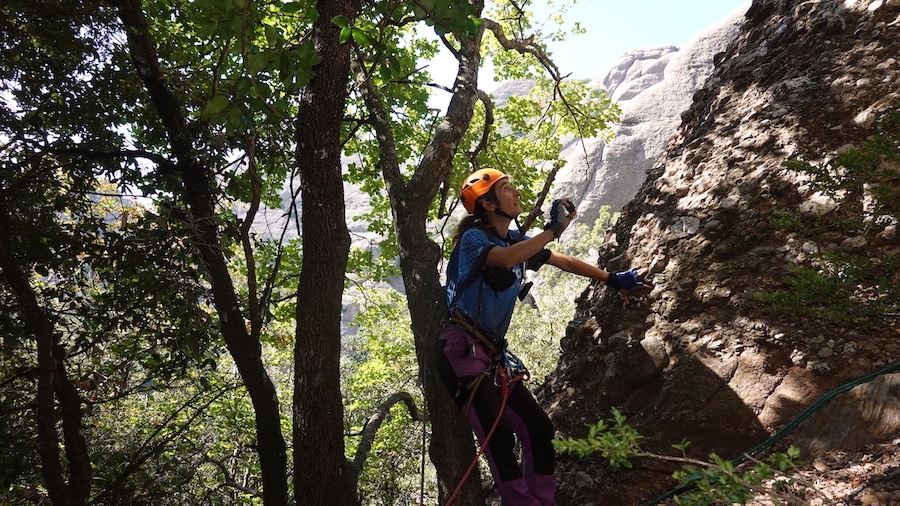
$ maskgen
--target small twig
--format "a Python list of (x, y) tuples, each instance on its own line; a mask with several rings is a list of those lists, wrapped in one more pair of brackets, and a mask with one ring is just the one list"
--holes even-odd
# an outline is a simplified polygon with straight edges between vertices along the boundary
[(896, 468), (886, 474), (872, 478), (863, 483), (855, 489), (850, 492), (843, 500), (843, 503), (849, 505), (857, 495), (867, 488), (874, 484), (886, 481), (892, 481), (900, 477), (900, 468)]

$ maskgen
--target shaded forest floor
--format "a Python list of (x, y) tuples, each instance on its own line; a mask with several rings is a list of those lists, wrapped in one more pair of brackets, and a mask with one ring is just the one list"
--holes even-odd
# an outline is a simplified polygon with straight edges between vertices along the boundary
[[(853, 506), (900, 506), (900, 437), (892, 441), (868, 445), (852, 451), (835, 451), (796, 468), (790, 478), (796, 483), (790, 487), (780, 487), (779, 504), (768, 497), (760, 497), (745, 504), (755, 506), (774, 506), (778, 504), (796, 506), (825, 506), (830, 505)], [(501, 501), (495, 490), (486, 503), (491, 506), (501, 506)], [(676, 504), (672, 499), (659, 504), (668, 506)], [(490, 490), (492, 483), (488, 482), (483, 485)]]
[[(835, 451), (814, 460), (796, 470), (794, 478), (814, 488), (818, 493), (810, 496), (805, 500), (794, 504), (825, 505), (829, 504), (877, 506), (900, 506), (900, 445), (900, 438), (886, 443), (869, 445), (854, 451)], [(758, 501), (747, 504), (761, 505), (773, 504), (770, 502)]]

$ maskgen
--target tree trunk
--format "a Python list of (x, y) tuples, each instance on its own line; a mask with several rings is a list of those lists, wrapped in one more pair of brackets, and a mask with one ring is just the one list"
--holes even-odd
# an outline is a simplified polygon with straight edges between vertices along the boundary
[(301, 177), (303, 265), (299, 280), (297, 297), (293, 420), (294, 462), (294, 486), (297, 505), (353, 504), (355, 493), (348, 478), (343, 437), (343, 406), (340, 388), (340, 369), (342, 296), (350, 245), (349, 231), (346, 224), (342, 174), (340, 133), (348, 92), (349, 64), (349, 45), (340, 43), (340, 28), (330, 21), (336, 16), (354, 19), (360, 7), (359, 0), (321, 0), (317, 6), (319, 16), (313, 28), (313, 40), (324, 63), (315, 67), (316, 75), (302, 91), (297, 122), (297, 146), (296, 159)]
[[(430, 457), (437, 470), (440, 504), (444, 503), (456, 487), (475, 455), (472, 432), (433, 368), (433, 358), (441, 323), (447, 312), (444, 292), (437, 267), (441, 262), (441, 249), (429, 237), (426, 227), (429, 206), (439, 191), (440, 182), (445, 180), (451, 169), (452, 159), (471, 121), (477, 96), (477, 71), (480, 61), (481, 33), (462, 40), (459, 57), (460, 66), (448, 110), (403, 196), (393, 195), (392, 202), (403, 276), (416, 344), (417, 357), (433, 432), (430, 448)], [(458, 506), (483, 504), (480, 479), (477, 474), (468, 480), (453, 503)]]
[(282, 506), (287, 504), (286, 445), (282, 435), (279, 404), (275, 388), (263, 364), (260, 341), (248, 333), (245, 321), (220, 243), (221, 239), (216, 220), (214, 181), (208, 168), (202, 165), (191, 146), (204, 141), (199, 139), (198, 130), (188, 124), (182, 105), (168, 88), (157, 58), (154, 41), (150, 38), (146, 20), (140, 0), (121, 0), (116, 3), (119, 16), (125, 26), (132, 61), (166, 130), (173, 154), (177, 160), (177, 169), (183, 179), (183, 196), (189, 208), (191, 221), (196, 231), (194, 243), (200, 254), (211, 283), (215, 306), (220, 318), (220, 330), (253, 404), (256, 422), (257, 445), (263, 484), (263, 501), (266, 506)]
[[(18, 303), (23, 321), (36, 338), (38, 359), (38, 384), (36, 398), (36, 419), (42, 471), (47, 491), (53, 505), (74, 506), (86, 504), (90, 493), (92, 474), (90, 459), (82, 428), (83, 415), (80, 396), (67, 376), (64, 365), (65, 351), (59, 344), (51, 322), (40, 305), (27, 276), (16, 256), (13, 246), (16, 242), (13, 238), (7, 207), (0, 200), (0, 267)], [(57, 429), (56, 404), (57, 399), (62, 423), (63, 446), (68, 464), (69, 480), (67, 483), (60, 457), (60, 443)]]
[[(419, 238), (408, 237), (405, 243), (417, 255), (408, 255), (401, 262), (416, 343), (416, 352), (433, 434), (429, 448), (430, 457), (437, 470), (440, 504), (444, 503), (456, 487), (475, 456), (472, 431), (462, 415), (432, 366), (434, 353), (441, 322), (447, 312), (444, 293), (435, 266), (439, 264), (441, 256), (438, 246), (426, 236), (424, 241)], [(484, 504), (478, 472), (467, 480), (454, 502), (455, 506)]]
[[(441, 261), (441, 249), (430, 238), (426, 228), (429, 208), (452, 167), (452, 160), (471, 121), (477, 96), (477, 74), (480, 61), (481, 32), (473, 36), (463, 38), (458, 54), (459, 68), (447, 114), (439, 126), (433, 139), (426, 148), (421, 161), (409, 183), (404, 182), (397, 159), (396, 144), (386, 110), (376, 90), (360, 67), (357, 71), (357, 80), (379, 140), (379, 167), (384, 177), (390, 198), (400, 256), (400, 262), (412, 323), (418, 364), (433, 431), (429, 454), (437, 470), (440, 504), (444, 503), (456, 487), (475, 456), (472, 432), (432, 367), (434, 350), (442, 321), (447, 311), (444, 293), (437, 268)], [(468, 480), (455, 500), (456, 506), (469, 506), (483, 504), (477, 475)]]

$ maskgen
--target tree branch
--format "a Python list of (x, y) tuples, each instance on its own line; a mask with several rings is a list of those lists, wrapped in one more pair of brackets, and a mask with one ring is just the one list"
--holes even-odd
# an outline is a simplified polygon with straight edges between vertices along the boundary
[(497, 40), (504, 49), (516, 51), (522, 54), (530, 54), (536, 58), (543, 67), (547, 70), (551, 77), (555, 82), (559, 82), (564, 79), (555, 63), (551, 60), (542, 47), (534, 42), (533, 36), (523, 39), (511, 39), (507, 37), (501, 25), (492, 19), (487, 18), (483, 18), (484, 27), (492, 32)]
[(355, 77), (358, 88), (368, 111), (378, 141), (379, 151), (378, 166), (384, 178), (387, 191), (393, 200), (394, 196), (401, 192), (405, 185), (400, 169), (399, 162), (396, 155), (397, 147), (392, 128), (380, 96), (363, 65), (361, 56), (357, 53), (351, 60), (351, 69)]
[(525, 219), (521, 222), (522, 230), (529, 230), (536, 219), (543, 215), (542, 207), (550, 191), (551, 187), (560, 168), (560, 164), (554, 164), (553, 168), (548, 173), (541, 191), (536, 197), (535, 205)]
[[(273, 266), (269, 275), (266, 280), (262, 294), (260, 298), (260, 311), (267, 311), (267, 309), (272, 302), (272, 295), (275, 289), (275, 285), (282, 261), (284, 253), (284, 243), (287, 232), (291, 224), (292, 211), (289, 209), (285, 215), (285, 222), (282, 228), (278, 243), (278, 248), (273, 261)], [(285, 277), (284, 280), (290, 279), (290, 277)]]
[(490, 131), (495, 121), (494, 114), (494, 105), (488, 94), (480, 89), (478, 89), (476, 93), (478, 98), (483, 104), (485, 108), (485, 119), (481, 138), (479, 143), (473, 150), (468, 153), (469, 161), (474, 165), (476, 158), (480, 152), (486, 149), (488, 144)]
[(255, 259), (250, 238), (250, 229), (260, 206), (261, 196), (261, 186), (256, 163), (256, 147), (255, 136), (249, 137), (248, 156), (248, 175), (250, 179), (252, 198), (247, 214), (240, 226), (240, 235), (247, 267), (247, 279), (249, 304), (250, 336), (255, 339), (259, 338), (262, 327), (262, 317), (257, 288), (257, 273)]
[(420, 421), (425, 421), (424, 415), (419, 412), (411, 395), (408, 392), (402, 391), (392, 395), (378, 406), (375, 411), (368, 419), (361, 435), (361, 439), (353, 461), (347, 463), (351, 469), (351, 483), (356, 483), (365, 462), (368, 457), (378, 431), (381, 426), (386, 419), (392, 407), (399, 402), (403, 402), (407, 407), (413, 420)]
[(192, 223), (197, 227), (192, 240), (198, 250), (211, 283), (214, 304), (220, 317), (220, 328), (227, 347), (234, 360), (254, 405), (265, 505), (286, 504), (288, 496), (286, 474), (287, 449), (282, 435), (277, 393), (261, 359), (262, 347), (258, 339), (249, 339), (244, 316), (220, 242), (222, 238), (216, 220), (216, 184), (209, 168), (197, 154), (195, 146), (203, 143), (202, 126), (189, 121), (182, 104), (170, 89), (165, 75), (161, 70), (154, 40), (150, 35), (150, 29), (141, 0), (107, 0), (115, 7), (124, 27), (131, 60), (165, 129), (172, 154), (177, 160), (177, 170), (182, 180), (182, 195), (190, 208)]
[(89, 150), (69, 149), (51, 149), (46, 152), (57, 155), (76, 156), (90, 160), (99, 160), (119, 158), (136, 159), (142, 158), (150, 160), (156, 163), (160, 168), (160, 174), (171, 174), (175, 172), (175, 163), (162, 155), (142, 150), (121, 150), (101, 152)]
[[(561, 83), (569, 75), (563, 76), (555, 63), (546, 53), (544, 48), (534, 42), (533, 36), (523, 39), (510, 39), (505, 33), (501, 25), (495, 21), (488, 18), (483, 19), (485, 29), (490, 30), (503, 48), (525, 54), (532, 54), (550, 75), (554, 83), (553, 88), (554, 98), (558, 97), (571, 116), (581, 138), (580, 142), (586, 158), (588, 157), (583, 131), (579, 118), (580, 113), (569, 101), (562, 90)], [(512, 4), (521, 12), (521, 8), (516, 3)]]
[[(192, 407), (194, 402), (210, 392), (200, 391), (174, 410), (168, 416), (127, 459), (127, 463), (118, 475), (107, 488), (107, 494), (117, 503), (123, 486), (128, 477), (139, 469), (146, 461), (160, 453), (165, 446), (178, 438), (192, 426), (194, 421), (202, 415), (206, 414), (209, 406), (223, 395), (238, 388), (238, 385), (229, 385), (222, 388), (217, 392), (211, 392), (212, 396), (205, 400), (202, 405), (196, 407), (191, 415), (179, 427), (175, 421), (181, 412)], [(171, 432), (164, 434), (164, 430), (171, 426), (175, 426)]]
[(881, 476), (877, 476), (869, 479), (863, 482), (855, 489), (849, 492), (843, 499), (843, 504), (850, 505), (854, 498), (866, 489), (877, 483), (884, 482), (891, 482), (896, 479), (900, 478), (900, 469), (895, 468), (890, 472)]
[[(58, 335), (51, 320), (32, 287), (29, 277), (30, 272), (25, 271), (15, 247), (16, 241), (5, 196), (0, 196), (0, 272), (9, 286), (21, 317), (30, 333), (34, 335), (36, 343), (36, 357), (38, 365), (37, 391), (34, 403), (38, 434), (37, 439), (43, 478), (53, 504), (85, 504), (91, 488), (92, 471), (88, 447), (83, 434), (83, 414), (80, 397), (67, 374), (65, 367), (65, 349), (59, 344)], [(59, 437), (56, 405), (57, 401), (63, 436), (62, 445)], [(67, 463), (67, 473), (62, 465), (60, 449), (64, 450)]]
[(226, 466), (225, 463), (220, 460), (213, 459), (211, 456), (205, 455), (203, 460), (213, 464), (218, 468), (225, 478), (222, 484), (223, 486), (230, 487), (258, 498), (262, 498), (262, 493), (258, 490), (253, 488), (247, 487), (238, 483), (231, 475)]

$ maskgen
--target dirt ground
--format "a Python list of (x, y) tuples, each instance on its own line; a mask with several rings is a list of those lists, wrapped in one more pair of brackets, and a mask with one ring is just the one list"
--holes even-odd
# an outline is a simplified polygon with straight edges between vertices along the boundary
[[(900, 438), (890, 442), (867, 446), (855, 451), (835, 451), (798, 468), (792, 477), (797, 483), (793, 490), (805, 490), (805, 498), (797, 493), (788, 495), (785, 504), (808, 505), (812, 506), (829, 505), (900, 506), (900, 444)], [(772, 500), (762, 498), (749, 504), (761, 506), (775, 504)]]

